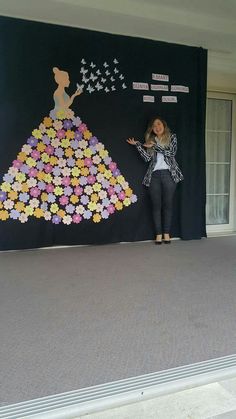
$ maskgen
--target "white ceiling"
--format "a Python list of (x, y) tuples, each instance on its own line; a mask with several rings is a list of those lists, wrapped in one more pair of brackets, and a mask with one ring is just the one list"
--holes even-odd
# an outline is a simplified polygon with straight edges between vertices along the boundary
[(228, 75), (228, 77), (236, 77), (236, 0), (0, 0), (0, 15), (10, 16), (71, 26), (92, 29), (100, 31), (141, 37), (188, 45), (200, 46), (209, 50), (208, 67), (210, 71)]

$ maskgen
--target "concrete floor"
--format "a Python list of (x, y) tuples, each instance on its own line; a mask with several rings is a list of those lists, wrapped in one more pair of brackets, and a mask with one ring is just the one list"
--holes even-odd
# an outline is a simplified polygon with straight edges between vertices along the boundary
[(75, 419), (164, 419), (236, 419), (236, 377), (227, 380), (198, 387), (140, 402), (88, 415), (82, 416)]

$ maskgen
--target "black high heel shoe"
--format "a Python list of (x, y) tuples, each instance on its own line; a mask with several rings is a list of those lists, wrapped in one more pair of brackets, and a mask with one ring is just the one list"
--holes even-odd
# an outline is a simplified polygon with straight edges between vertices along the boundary
[(164, 240), (164, 243), (167, 244), (171, 244), (171, 240)]
[(162, 241), (155, 241), (155, 245), (161, 245), (162, 243)]

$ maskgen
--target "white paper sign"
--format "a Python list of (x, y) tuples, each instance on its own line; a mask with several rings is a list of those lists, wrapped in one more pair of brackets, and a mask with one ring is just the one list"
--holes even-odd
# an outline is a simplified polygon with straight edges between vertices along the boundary
[(133, 82), (133, 89), (140, 90), (149, 90), (149, 86), (148, 83), (140, 82)]
[(143, 98), (143, 102), (150, 102), (154, 103), (155, 101), (155, 97), (154, 96), (144, 95)]
[(171, 91), (174, 92), (180, 92), (189, 93), (189, 87), (185, 86), (177, 85), (171, 85)]
[(177, 103), (177, 97), (175, 96), (162, 96), (162, 102), (164, 102)]
[(164, 81), (169, 82), (169, 75), (159, 74), (152, 73), (152, 79), (155, 80)]
[(154, 91), (167, 91), (169, 90), (168, 85), (163, 85), (151, 84), (151, 90)]

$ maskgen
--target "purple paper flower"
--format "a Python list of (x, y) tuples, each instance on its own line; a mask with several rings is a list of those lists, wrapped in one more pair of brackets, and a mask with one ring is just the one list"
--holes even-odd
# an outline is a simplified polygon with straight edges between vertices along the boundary
[(82, 138), (82, 133), (79, 131), (75, 131), (75, 135), (74, 139), (80, 141)]
[(61, 158), (62, 158), (64, 154), (64, 150), (60, 147), (59, 147), (55, 149), (54, 154), (56, 157)]
[(118, 184), (114, 186), (114, 191), (117, 193), (121, 192), (122, 189), (120, 185), (119, 186)]
[(35, 137), (32, 136), (28, 138), (27, 141), (27, 142), (30, 146), (35, 147), (37, 145), (38, 141)]
[(38, 187), (41, 191), (46, 189), (46, 183), (43, 181), (39, 181), (38, 183)]
[(52, 155), (54, 151), (54, 147), (53, 147), (50, 145), (48, 145), (45, 150), (45, 151), (48, 155)]
[(77, 149), (79, 145), (79, 141), (76, 139), (75, 139), (71, 141), (71, 148), (75, 150), (76, 149)]
[(95, 176), (91, 175), (90, 175), (86, 178), (88, 179), (88, 183), (90, 184), (94, 184), (96, 181), (96, 180)]
[(20, 193), (19, 196), (19, 200), (22, 202), (26, 203), (29, 199), (30, 198), (28, 193)]
[(37, 198), (40, 194), (41, 192), (38, 187), (34, 187), (30, 189), (30, 195), (34, 197), (35, 198)]
[(104, 162), (107, 166), (108, 165), (110, 164), (112, 160), (111, 157), (107, 156), (104, 158)]
[(73, 214), (75, 210), (75, 206), (71, 204), (70, 204), (65, 207), (67, 208), (65, 208), (67, 213), (72, 214)]
[(50, 117), (54, 120), (56, 120), (56, 112), (54, 108), (52, 111), (51, 109), (49, 116), (50, 114)]
[(8, 174), (5, 174), (3, 178), (4, 182), (11, 183), (12, 183), (14, 178), (13, 177), (13, 176), (7, 173)]
[(86, 219), (90, 219), (92, 216), (92, 212), (88, 210), (86, 210), (83, 215), (84, 218)]
[(47, 211), (48, 209), (48, 203), (44, 202), (43, 202), (40, 207), (43, 211)]
[(89, 200), (89, 197), (86, 195), (82, 195), (80, 200), (83, 205), (84, 205), (88, 204)]
[(87, 184), (87, 177), (83, 176), (81, 176), (80, 179), (80, 184), (83, 186)]
[(98, 143), (98, 141), (97, 137), (93, 136), (94, 137), (91, 137), (89, 141), (89, 145), (94, 146)]
[(65, 119), (63, 123), (63, 127), (67, 130), (71, 129), (73, 125), (73, 124), (69, 119)]
[(42, 171), (44, 168), (44, 163), (42, 161), (38, 161), (36, 166), (39, 171)]
[(60, 197), (59, 201), (62, 206), (63, 204), (63, 206), (68, 204), (69, 200), (70, 199), (66, 196), (64, 195)]
[(75, 164), (75, 160), (71, 157), (67, 159), (67, 164), (69, 167), (73, 167)]
[(49, 183), (46, 187), (46, 191), (49, 193), (52, 193), (54, 190), (54, 185), (50, 184)]
[(14, 160), (13, 163), (13, 167), (18, 168), (16, 169), (20, 169), (23, 163), (22, 161), (18, 160)]
[(50, 144), (50, 139), (47, 135), (43, 135), (42, 138), (42, 142), (46, 145)]
[(33, 168), (30, 168), (28, 173), (30, 177), (36, 177), (38, 172), (38, 170), (32, 167)]
[(104, 181), (103, 179), (101, 183), (103, 188), (106, 189), (110, 186), (110, 184), (108, 180), (106, 179), (104, 179)]
[(79, 186), (76, 186), (74, 189), (74, 194), (78, 196), (79, 196), (83, 193), (83, 189)]
[(61, 221), (61, 217), (57, 215), (54, 215), (52, 218), (52, 223), (57, 224), (59, 224)]
[(102, 216), (102, 218), (107, 219), (109, 216), (109, 212), (107, 210), (103, 210), (101, 214)]
[(118, 196), (120, 200), (124, 201), (122, 200), (124, 200), (126, 196), (124, 192), (125, 191), (121, 191)]
[(120, 170), (119, 169), (115, 169), (113, 173), (113, 177), (114, 176), (116, 177), (120, 175)]
[(74, 214), (72, 218), (73, 222), (77, 224), (81, 222), (82, 218), (81, 215), (77, 214)]
[(12, 209), (10, 212), (10, 218), (14, 219), (18, 219), (20, 215), (19, 211)]
[(81, 119), (78, 117), (74, 117), (73, 120), (73, 125), (77, 127), (81, 124)]
[(52, 164), (51, 166), (48, 162), (44, 167), (45, 172), (47, 173), (51, 173), (53, 169)]
[(109, 195), (110, 195), (110, 196), (114, 194), (114, 187), (113, 186), (109, 186), (107, 190)]
[(48, 195), (48, 202), (50, 203), (54, 203), (56, 200), (56, 198), (54, 194), (50, 193)]
[(137, 201), (137, 196), (133, 194), (134, 195), (131, 195), (130, 199), (132, 203), (138, 202)]
[(23, 164), (21, 167), (21, 172), (25, 174), (28, 174), (30, 169), (28, 165), (27, 164)]
[(69, 196), (73, 193), (73, 189), (69, 186), (68, 186), (64, 188), (64, 195)]
[(2, 191), (0, 191), (0, 201), (5, 201), (7, 196), (6, 192)]
[(61, 172), (61, 170), (59, 166), (56, 166), (54, 167), (52, 172), (54, 176), (60, 176)]
[(98, 174), (97, 173), (98, 170), (96, 166), (92, 165), (89, 170), (91, 174), (92, 175)]

